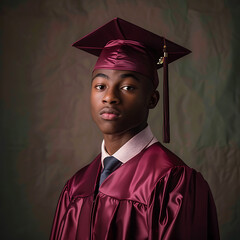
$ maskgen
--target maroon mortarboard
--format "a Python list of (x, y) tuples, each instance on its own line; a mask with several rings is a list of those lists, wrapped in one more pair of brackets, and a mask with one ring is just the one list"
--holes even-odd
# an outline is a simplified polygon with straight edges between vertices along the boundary
[(163, 125), (164, 133), (164, 142), (166, 143), (170, 142), (169, 110), (169, 100), (168, 77), (168, 64), (190, 53), (191, 51), (172, 42), (164, 38), (126, 21), (119, 18), (115, 18), (96, 30), (85, 36), (73, 44), (73, 46), (99, 57), (95, 65), (94, 69), (111, 69), (135, 71), (147, 77), (153, 82), (153, 86), (157, 88), (159, 80), (158, 79), (157, 70), (163, 66), (164, 70), (163, 87), (163, 99), (164, 127)]

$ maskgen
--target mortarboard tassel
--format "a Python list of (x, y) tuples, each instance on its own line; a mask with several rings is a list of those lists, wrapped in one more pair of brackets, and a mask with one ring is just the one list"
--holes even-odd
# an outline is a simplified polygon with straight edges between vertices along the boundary
[(163, 50), (164, 54), (163, 61), (163, 119), (164, 117), (163, 122), (163, 142), (165, 143), (169, 143), (170, 141), (170, 133), (169, 114), (169, 95), (168, 76), (168, 56), (166, 44), (165, 39), (164, 40), (164, 45)]

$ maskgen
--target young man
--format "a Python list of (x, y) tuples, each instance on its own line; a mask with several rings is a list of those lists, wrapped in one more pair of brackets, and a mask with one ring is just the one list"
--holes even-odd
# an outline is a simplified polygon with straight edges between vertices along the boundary
[[(199, 173), (185, 165), (183, 161), (160, 144), (153, 135), (147, 123), (149, 110), (155, 107), (159, 99), (159, 94), (156, 89), (158, 84), (157, 68), (168, 58), (169, 63), (189, 53), (189, 51), (171, 42), (121, 19), (113, 19), (112, 21), (75, 43), (74, 46), (99, 56), (92, 75), (91, 100), (91, 111), (93, 119), (103, 134), (102, 152), (90, 164), (79, 171), (67, 182), (60, 197), (52, 229), (51, 239), (71, 240), (76, 239), (86, 240), (93, 239), (136, 240), (149, 239), (195, 239), (219, 239), (218, 226), (215, 205), (208, 184)], [(166, 61), (163, 71), (167, 71)], [(164, 114), (168, 118), (168, 108)], [(166, 134), (168, 137), (168, 130), (166, 126)]]

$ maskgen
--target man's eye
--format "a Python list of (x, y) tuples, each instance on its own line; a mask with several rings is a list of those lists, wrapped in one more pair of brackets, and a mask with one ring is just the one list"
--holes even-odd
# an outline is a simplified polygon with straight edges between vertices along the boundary
[(94, 87), (98, 90), (103, 90), (105, 88), (104, 85), (97, 85)]
[(135, 89), (134, 87), (130, 86), (123, 86), (122, 89), (126, 91), (131, 91)]

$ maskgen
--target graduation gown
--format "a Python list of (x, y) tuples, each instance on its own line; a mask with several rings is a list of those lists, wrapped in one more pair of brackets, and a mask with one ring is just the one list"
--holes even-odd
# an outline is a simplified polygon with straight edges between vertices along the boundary
[(132, 240), (154, 239), (193, 240), (219, 239), (219, 234), (216, 210), (212, 195), (207, 182), (203, 179), (202, 175), (186, 165), (175, 155), (160, 144), (160, 143), (156, 143), (145, 149), (120, 167), (105, 180), (100, 187), (98, 194), (94, 197), (95, 188), (98, 182), (101, 170), (101, 155), (98, 155), (90, 164), (79, 171), (67, 182), (61, 194), (56, 211), (50, 239), (53, 240), (71, 240), (75, 239), (84, 240), (94, 239), (101, 240), (123, 240), (127, 239)]

